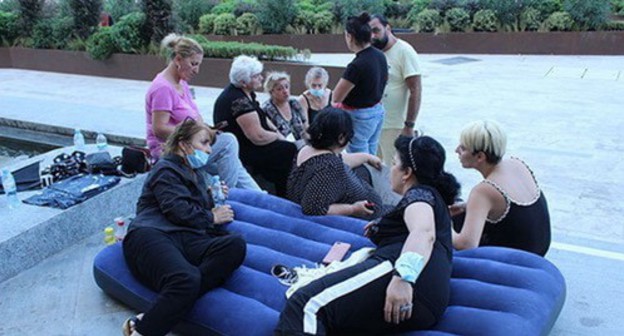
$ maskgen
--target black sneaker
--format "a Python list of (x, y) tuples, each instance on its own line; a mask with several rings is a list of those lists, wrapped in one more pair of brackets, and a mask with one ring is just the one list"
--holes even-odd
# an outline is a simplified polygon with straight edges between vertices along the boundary
[(274, 265), (271, 270), (271, 275), (277, 278), (279, 282), (286, 286), (290, 286), (298, 280), (298, 276), (296, 272), (290, 268), (286, 266), (282, 265)]

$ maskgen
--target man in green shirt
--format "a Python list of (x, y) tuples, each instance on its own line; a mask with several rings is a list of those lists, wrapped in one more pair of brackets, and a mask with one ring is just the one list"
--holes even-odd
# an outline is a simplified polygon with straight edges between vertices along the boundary
[(383, 15), (375, 14), (369, 23), (371, 30), (373, 46), (383, 51), (387, 59), (389, 72), (387, 84), (382, 98), (382, 102), (386, 110), (378, 153), (386, 165), (390, 165), (394, 149), (393, 145), (396, 138), (401, 134), (408, 136), (413, 136), (415, 123), (420, 108), (422, 87), (421, 82), (421, 73), (417, 53), (409, 43), (395, 37), (387, 20)]

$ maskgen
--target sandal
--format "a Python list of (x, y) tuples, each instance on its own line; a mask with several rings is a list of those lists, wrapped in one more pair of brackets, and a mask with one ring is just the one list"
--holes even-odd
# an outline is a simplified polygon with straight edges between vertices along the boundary
[(298, 281), (298, 276), (296, 272), (292, 269), (286, 266), (282, 265), (274, 265), (271, 270), (271, 274), (278, 279), (278, 281), (284, 285), (289, 286), (293, 284)]
[(134, 316), (129, 318), (123, 323), (122, 328), (122, 329), (124, 336), (131, 336), (132, 334), (135, 330), (136, 326), (139, 321), (140, 320), (138, 316)]

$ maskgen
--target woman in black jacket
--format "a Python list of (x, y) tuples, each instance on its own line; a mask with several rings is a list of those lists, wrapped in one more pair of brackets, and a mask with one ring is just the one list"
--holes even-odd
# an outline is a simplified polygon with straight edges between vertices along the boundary
[(233, 221), (234, 213), (229, 205), (215, 207), (203, 176), (194, 170), (204, 165), (209, 156), (214, 135), (210, 129), (202, 123), (187, 120), (176, 127), (166, 142), (164, 155), (157, 163), (147, 178), (137, 205), (137, 215), (130, 225), (128, 234), (123, 242), (124, 257), (133, 275), (143, 283), (158, 292), (157, 299), (145, 313), (127, 320), (123, 325), (124, 335), (165, 335), (192, 307), (197, 299), (210, 290), (221, 285), (242, 263), (246, 253), (246, 244), (240, 236), (229, 235), (221, 225)]

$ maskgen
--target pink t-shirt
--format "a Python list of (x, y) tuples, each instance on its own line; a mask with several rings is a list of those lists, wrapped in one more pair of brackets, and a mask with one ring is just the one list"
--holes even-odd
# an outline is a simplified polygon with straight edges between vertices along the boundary
[(183, 88), (183, 94), (178, 93), (173, 85), (168, 81), (159, 73), (152, 82), (150, 87), (147, 92), (145, 101), (146, 113), (146, 141), (151, 153), (154, 158), (159, 158), (162, 152), (163, 141), (156, 137), (153, 131), (152, 122), (152, 115), (154, 111), (166, 111), (170, 113), (170, 117), (168, 125), (175, 126), (189, 117), (197, 121), (200, 117), (198, 107), (194, 102), (188, 84), (183, 80), (179, 81)]

